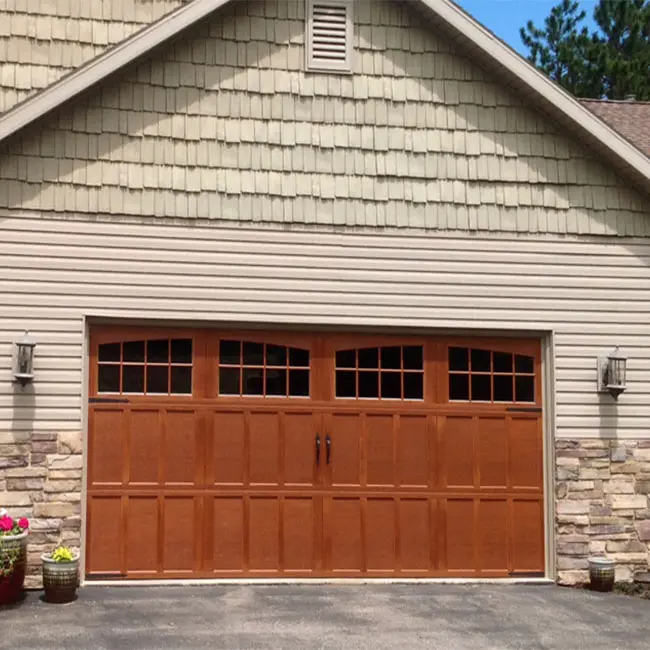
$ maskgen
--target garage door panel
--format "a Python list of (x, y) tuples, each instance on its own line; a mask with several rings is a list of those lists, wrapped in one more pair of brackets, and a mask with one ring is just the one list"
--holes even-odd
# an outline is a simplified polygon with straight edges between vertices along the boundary
[(477, 431), (477, 451), (479, 478), (479, 487), (486, 490), (497, 489), (506, 489), (508, 485), (508, 469), (509, 465), (508, 450), (508, 425), (505, 417), (492, 418), (488, 417), (483, 417), (478, 420)]
[(245, 482), (246, 456), (246, 429), (245, 422), (246, 416), (245, 412), (223, 411), (211, 412), (208, 430), (207, 453), (208, 463), (206, 469), (208, 482), (216, 486), (243, 486)]
[(211, 528), (207, 535), (210, 541), (211, 561), (211, 569), (216, 573), (241, 573), (244, 569), (244, 539), (245, 527), (244, 498), (239, 496), (231, 497), (216, 497), (209, 500), (211, 504)]
[(317, 433), (322, 434), (319, 430), (318, 419), (313, 413), (289, 413), (284, 414), (282, 423), (283, 433), (283, 477), (285, 486), (300, 487), (308, 487), (314, 485), (316, 476), (315, 453), (315, 437)]
[(395, 429), (396, 417), (392, 414), (369, 415), (365, 418), (366, 430), (366, 486), (371, 487), (391, 487), (395, 486), (394, 465), (394, 455)]
[(542, 436), (541, 419), (535, 418), (513, 418), (508, 424), (510, 452), (510, 474), (511, 484), (514, 489), (523, 489), (541, 492), (543, 480), (542, 449)]
[(157, 485), (159, 481), (159, 473), (161, 446), (161, 437), (160, 414), (159, 409), (132, 409), (128, 415), (128, 427), (127, 431), (128, 441), (128, 484), (139, 487)]
[(162, 538), (162, 566), (164, 574), (171, 574), (180, 572), (191, 573), (195, 568), (197, 540), (197, 527), (198, 523), (197, 510), (194, 497), (163, 497), (162, 502), (163, 513)]
[(429, 443), (430, 429), (427, 416), (418, 416), (400, 415), (398, 419), (397, 444), (397, 479), (399, 487), (424, 488), (429, 486), (431, 479), (431, 471), (433, 453), (435, 449), (434, 444)]
[(164, 413), (163, 430), (163, 439), (161, 447), (161, 452), (163, 456), (163, 482), (169, 486), (176, 486), (180, 485), (189, 486), (202, 483), (202, 468), (197, 466), (197, 459), (202, 453), (198, 418), (195, 412), (169, 410)]
[(512, 503), (513, 521), (512, 527), (513, 531), (513, 572), (544, 574), (544, 548), (543, 503), (541, 499), (530, 500), (514, 498)]
[(444, 486), (449, 489), (472, 489), (475, 485), (474, 445), (476, 421), (471, 417), (449, 416), (442, 419), (442, 442), (444, 449), (442, 473), (445, 478)]
[[(346, 487), (357, 486), (361, 484), (360, 478), (361, 460), (360, 454), (361, 450), (361, 439), (362, 425), (361, 416), (357, 413), (337, 413), (330, 415), (329, 424), (326, 428), (331, 438), (331, 462), (329, 466), (331, 474), (331, 486), (336, 487)], [(323, 449), (323, 455), (327, 450)]]
[(282, 564), (285, 571), (311, 574), (316, 568), (316, 559), (317, 551), (315, 546), (317, 534), (316, 528), (317, 516), (315, 500), (309, 496), (302, 498), (285, 498), (282, 504), (282, 525), (283, 529)]
[(365, 501), (364, 528), (366, 564), (368, 572), (381, 572), (392, 573), (396, 566), (396, 522), (395, 503), (393, 499), (369, 498)]
[(129, 497), (126, 504), (126, 566), (127, 572), (135, 577), (140, 573), (156, 573), (159, 569), (159, 509), (160, 499), (156, 496), (149, 497)]
[(333, 574), (340, 573), (354, 574), (362, 572), (364, 566), (364, 555), (362, 545), (363, 538), (362, 533), (362, 511), (360, 498), (336, 498), (327, 499), (325, 518), (327, 526), (327, 538), (329, 542), (329, 566)]
[(124, 434), (127, 429), (128, 415), (123, 408), (107, 409), (95, 409), (91, 413), (90, 426), (92, 432), (89, 463), (91, 486), (101, 486), (122, 485), (124, 477)]
[(118, 576), (123, 573), (123, 554), (125, 541), (123, 527), (123, 508), (121, 496), (96, 496), (88, 498), (88, 512), (90, 525), (88, 530), (87, 551), (87, 573), (92, 574), (114, 574)]
[(446, 567), (451, 572), (474, 572), (476, 568), (476, 548), (474, 499), (470, 498), (462, 499), (448, 499), (444, 502), (445, 514), (446, 550)]
[(251, 486), (277, 486), (281, 484), (280, 461), (280, 417), (278, 413), (265, 413), (251, 412), (249, 416), (249, 482)]
[[(398, 503), (399, 519), (399, 546), (400, 550), (399, 563), (402, 571), (428, 572), (435, 563), (435, 527), (434, 523), (435, 511), (435, 499), (422, 498), (418, 499), (400, 499)], [(430, 562), (433, 554), (434, 562)]]
[(493, 500), (487, 499), (480, 499), (478, 503), (477, 523), (478, 547), (478, 564), (483, 572), (495, 572), (499, 574), (504, 574), (508, 572), (508, 535), (509, 531), (508, 518), (508, 499)]
[(278, 572), (280, 566), (280, 509), (279, 498), (272, 497), (266, 498), (251, 497), (248, 501), (248, 515), (247, 530), (249, 545), (249, 570), (256, 571)]

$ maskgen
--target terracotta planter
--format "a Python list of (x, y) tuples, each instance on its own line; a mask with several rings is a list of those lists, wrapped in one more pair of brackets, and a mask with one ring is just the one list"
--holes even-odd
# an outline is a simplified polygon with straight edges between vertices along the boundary
[(18, 601), (22, 596), (25, 577), (26, 565), (26, 553), (28, 532), (26, 531), (18, 535), (10, 535), (0, 537), (0, 569), (6, 567), (13, 561), (13, 569), (6, 575), (0, 575), (0, 606), (9, 605)]
[(43, 567), (43, 584), (45, 592), (45, 601), (52, 603), (69, 603), (76, 599), (76, 591), (79, 581), (79, 554), (75, 555), (73, 560), (69, 562), (56, 562), (47, 554), (42, 555)]
[(593, 557), (588, 559), (589, 565), (590, 584), (592, 589), (597, 591), (606, 592), (612, 591), (615, 580), (615, 570), (616, 564), (613, 559), (602, 557)]

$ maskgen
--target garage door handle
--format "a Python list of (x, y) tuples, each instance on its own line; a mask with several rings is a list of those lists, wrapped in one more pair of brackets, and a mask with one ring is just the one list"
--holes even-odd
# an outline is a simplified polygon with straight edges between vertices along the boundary
[(326, 464), (328, 465), (330, 464), (331, 456), (331, 439), (329, 435), (329, 433), (326, 437)]
[(320, 437), (317, 433), (315, 440), (316, 452), (316, 465), (319, 466), (320, 462), (320, 454), (321, 444)]

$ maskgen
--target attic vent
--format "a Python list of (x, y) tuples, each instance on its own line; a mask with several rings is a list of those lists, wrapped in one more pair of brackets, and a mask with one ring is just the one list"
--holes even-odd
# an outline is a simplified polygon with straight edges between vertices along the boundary
[(322, 70), (351, 71), (352, 35), (352, 0), (307, 0), (307, 69), (312, 70)]

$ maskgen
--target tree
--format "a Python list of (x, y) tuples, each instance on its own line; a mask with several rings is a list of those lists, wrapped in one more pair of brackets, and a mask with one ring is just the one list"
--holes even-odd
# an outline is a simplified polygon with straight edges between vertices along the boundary
[[(521, 39), (529, 50), (528, 60), (555, 81), (576, 95), (583, 96), (592, 96), (601, 90), (597, 85), (597, 75), (588, 75), (589, 62), (588, 50), (593, 46), (586, 27), (579, 28), (586, 16), (586, 12), (580, 9), (578, 0), (563, 0), (560, 4), (552, 8), (550, 14), (545, 20), (544, 29), (537, 28), (531, 20), (520, 30)], [(592, 87), (595, 80), (596, 86)]]
[(522, 41), (529, 51), (528, 60), (555, 81), (577, 96), (586, 97), (621, 99), (632, 94), (639, 99), (650, 99), (650, 0), (599, 0), (594, 10), (594, 20), (599, 30), (590, 33), (583, 23), (587, 13), (580, 8), (578, 0), (563, 0), (554, 7), (544, 22), (544, 29), (537, 28), (531, 20), (520, 31)]
[(614, 99), (621, 99), (629, 95), (635, 95), (637, 99), (650, 99), (650, 0), (600, 0), (594, 11), (594, 19), (602, 34), (594, 33), (592, 39), (597, 60), (597, 65), (602, 75), (604, 96)]

